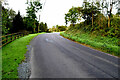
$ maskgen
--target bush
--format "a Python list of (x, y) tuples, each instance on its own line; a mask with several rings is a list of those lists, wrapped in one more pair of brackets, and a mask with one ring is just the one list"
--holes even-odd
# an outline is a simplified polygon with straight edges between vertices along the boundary
[(63, 34), (63, 36), (78, 42), (89, 45), (93, 47), (101, 50), (108, 53), (112, 54), (116, 56), (120, 56), (120, 49), (119, 51), (120, 48), (118, 44), (119, 40), (118, 38), (112, 37), (113, 38), (108, 37), (104, 36), (106, 37), (101, 36), (97, 36), (89, 33), (86, 33), (82, 31), (74, 29), (74, 30), (71, 31), (69, 30), (64, 33), (61, 33), (62, 36)]

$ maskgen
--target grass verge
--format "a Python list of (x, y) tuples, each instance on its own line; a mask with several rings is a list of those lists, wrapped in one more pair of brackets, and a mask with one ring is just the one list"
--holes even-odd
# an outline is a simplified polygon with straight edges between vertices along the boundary
[(120, 57), (120, 47), (118, 43), (120, 40), (117, 38), (113, 38), (100, 36), (96, 36), (92, 34), (88, 33), (85, 33), (81, 31), (75, 30), (77, 31), (74, 30), (72, 31), (68, 31), (60, 33), (60, 35), (62, 35), (64, 37), (80, 43), (81, 43), (86, 46), (91, 47), (98, 50), (108, 53), (112, 55)]
[(39, 33), (35, 34), (30, 34), (28, 35), (15, 40), (15, 41), (12, 42), (8, 44), (2, 48), (2, 78), (18, 78), (18, 73), (17, 68), (19, 65), (25, 58), (24, 54), (26, 53), (27, 49), (26, 45), (29, 45), (29, 43), (33, 38), (39, 34), (44, 34), (42, 33)]

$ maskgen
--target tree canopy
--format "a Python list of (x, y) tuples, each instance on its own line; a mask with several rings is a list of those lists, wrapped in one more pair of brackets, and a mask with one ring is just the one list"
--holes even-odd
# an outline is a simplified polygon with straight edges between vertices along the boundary
[(24, 30), (25, 28), (24, 27), (23, 18), (21, 16), (19, 10), (18, 13), (13, 19), (13, 27), (12, 31), (15, 32), (19, 32), (20, 30)]
[[(27, 2), (28, 6), (26, 10), (27, 10), (26, 14), (27, 12), (27, 20), (28, 18), (30, 22), (31, 20), (31, 25), (35, 25), (31, 27), (33, 27), (33, 32), (35, 32), (36, 25), (34, 24), (36, 23), (35, 20), (37, 18), (36, 14), (41, 8), (42, 10), (42, 4), (37, 0), (33, 1), (30, 1), (28, 4)], [(33, 24), (33, 22), (34, 22), (34, 23)]]
[(68, 22), (72, 22), (70, 23), (75, 24), (77, 22), (79, 15), (77, 14), (80, 14), (79, 8), (75, 7), (73, 7), (70, 9), (69, 10), (67, 14), (65, 14), (65, 20), (66, 26)]
[[(118, 5), (119, 2), (118, 2), (114, 0), (99, 0), (101, 1), (95, 0), (84, 0), (83, 3), (82, 7), (73, 7), (69, 9), (68, 13), (65, 14), (65, 22), (67, 26), (68, 22), (69, 22), (73, 25), (70, 25), (71, 29), (73, 28), (71, 27), (78, 29), (80, 29), (86, 32), (96, 33), (106, 36), (116, 37), (120, 37), (119, 35), (120, 29), (119, 23), (120, 19), (119, 13), (117, 12), (116, 14), (112, 14), (112, 9), (117, 5)], [(85, 20), (82, 22), (79, 20), (81, 19)], [(119, 12), (119, 9), (120, 8), (116, 7), (118, 10)], [(77, 22), (78, 24), (75, 23)]]

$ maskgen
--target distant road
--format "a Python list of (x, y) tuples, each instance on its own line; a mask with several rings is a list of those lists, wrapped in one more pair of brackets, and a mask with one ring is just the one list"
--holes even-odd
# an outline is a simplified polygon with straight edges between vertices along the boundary
[[(41, 34), (34, 38), (31, 42), (32, 49), (31, 62), (32, 73), (30, 77), (31, 78), (116, 78), (120, 77), (120, 64), (118, 62), (118, 58), (107, 54), (90, 48), (84, 46), (80, 44), (78, 44), (74, 42), (64, 38), (59, 35), (59, 33), (48, 33), (46, 34)], [(120, 59), (119, 60), (120, 62)]]

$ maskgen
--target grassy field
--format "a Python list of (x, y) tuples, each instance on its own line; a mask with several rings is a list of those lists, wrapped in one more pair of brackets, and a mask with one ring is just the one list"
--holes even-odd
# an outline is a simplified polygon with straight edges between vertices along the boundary
[(113, 38), (108, 37), (98, 36), (88, 33), (83, 32), (79, 30), (74, 30), (76, 29), (69, 31), (71, 30), (69, 30), (65, 32), (62, 32), (61, 35), (67, 38), (77, 42), (82, 43), (82, 44), (93, 48), (99, 50), (113, 55), (116, 56), (120, 57), (120, 45), (119, 47), (120, 44), (117, 42), (120, 42), (120, 39), (116, 38), (113, 37)]
[(33, 38), (39, 34), (43, 34), (42, 33), (39, 33), (35, 34), (30, 34), (28, 35), (15, 40), (15, 41), (12, 42), (8, 44), (2, 48), (2, 78), (18, 78), (18, 75), (17, 68), (19, 65), (25, 58), (24, 54), (26, 53), (27, 49), (26, 45), (29, 45), (29, 43)]

